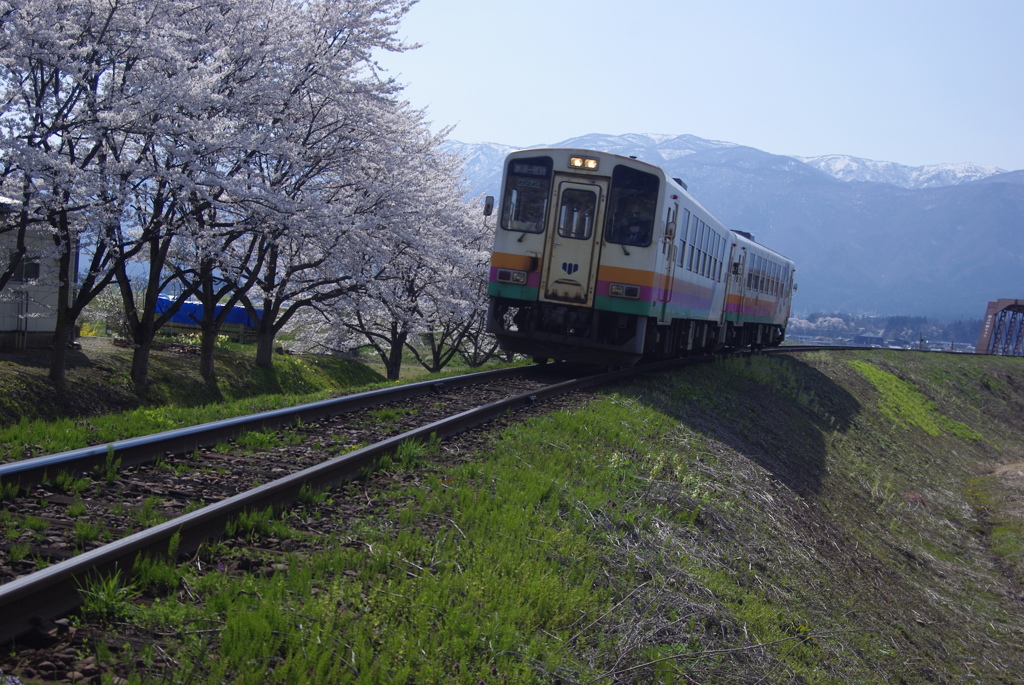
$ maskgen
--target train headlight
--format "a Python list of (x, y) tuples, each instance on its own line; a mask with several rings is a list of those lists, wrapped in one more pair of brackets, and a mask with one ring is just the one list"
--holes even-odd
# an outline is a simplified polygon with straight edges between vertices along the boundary
[(590, 171), (596, 171), (598, 168), (598, 160), (594, 158), (574, 156), (569, 159), (569, 166), (573, 168), (589, 170)]
[(498, 282), (505, 283), (509, 283), (519, 285), (525, 285), (527, 281), (527, 272), (523, 271), (507, 269), (499, 269), (497, 275)]
[(633, 285), (613, 283), (609, 285), (609, 295), (612, 297), (617, 297), (631, 299), (639, 299), (640, 295), (640, 286)]

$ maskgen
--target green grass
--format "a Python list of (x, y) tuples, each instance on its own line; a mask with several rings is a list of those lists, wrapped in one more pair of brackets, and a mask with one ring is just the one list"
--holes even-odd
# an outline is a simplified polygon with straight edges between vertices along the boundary
[(942, 414), (933, 402), (929, 400), (912, 384), (868, 362), (860, 361), (852, 361), (852, 366), (868, 379), (881, 394), (881, 410), (895, 422), (901, 425), (918, 427), (930, 436), (937, 436), (947, 433), (969, 440), (978, 441), (982, 439), (981, 435), (967, 426)]
[(125, 582), (119, 569), (106, 576), (93, 576), (78, 585), (79, 593), (83, 602), (80, 612), (83, 617), (106, 621), (126, 618), (136, 612), (136, 608), (130, 601), (136, 593), (134, 584)]

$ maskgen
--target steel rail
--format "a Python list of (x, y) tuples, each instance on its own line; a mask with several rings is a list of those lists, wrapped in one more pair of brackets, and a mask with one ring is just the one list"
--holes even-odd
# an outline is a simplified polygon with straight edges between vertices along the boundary
[(555, 396), (590, 386), (623, 380), (642, 371), (652, 371), (693, 363), (683, 360), (631, 368), (564, 381), (481, 406), (354, 451), (239, 494), (17, 579), (0, 586), (0, 645), (21, 636), (82, 605), (81, 590), (91, 579), (109, 577), (118, 571), (127, 580), (139, 555), (167, 556), (173, 536), (178, 554), (191, 554), (207, 539), (221, 535), (228, 521), (244, 511), (286, 507), (297, 500), (303, 488), (327, 489), (352, 479), (376, 465), (383, 456), (393, 453), (404, 441), (443, 439), (475, 427), (517, 408), (538, 403)]
[(457, 388), (529, 373), (535, 367), (514, 367), (398, 386), (213, 422), (17, 461), (0, 465), (0, 484), (16, 483), (21, 490), (42, 482), (49, 471), (51, 477), (55, 471), (71, 469), (81, 472), (118, 460), (122, 467), (148, 462), (168, 454), (184, 454), (195, 449), (234, 439), (246, 432), (279, 428), (299, 422), (313, 421), (385, 403), (443, 391), (448, 387)]

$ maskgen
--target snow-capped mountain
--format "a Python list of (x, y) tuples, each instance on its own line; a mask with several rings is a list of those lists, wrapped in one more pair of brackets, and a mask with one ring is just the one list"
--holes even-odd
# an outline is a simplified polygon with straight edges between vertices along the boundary
[(971, 163), (930, 165), (918, 167), (907, 166), (892, 162), (878, 161), (836, 154), (814, 157), (795, 157), (801, 161), (844, 181), (885, 183), (905, 188), (928, 188), (954, 185), (979, 180), (1006, 172), (997, 167)]
[[(446, 147), (466, 158), (465, 177), (470, 180), (475, 193), (495, 193), (500, 180), (500, 162), (509, 151), (529, 147), (566, 147), (598, 150), (637, 158), (668, 169), (681, 158), (700, 152), (746, 147), (731, 142), (707, 140), (691, 135), (645, 134), (588, 134), (551, 144), (510, 145), (495, 143), (469, 143), (449, 141)], [(919, 189), (951, 186), (990, 178), (1007, 172), (997, 167), (973, 163), (941, 164), (915, 167), (892, 162), (871, 160), (847, 155), (832, 154), (814, 157), (774, 156), (777, 164), (785, 166), (791, 159), (845, 182), (882, 183), (908, 189)]]

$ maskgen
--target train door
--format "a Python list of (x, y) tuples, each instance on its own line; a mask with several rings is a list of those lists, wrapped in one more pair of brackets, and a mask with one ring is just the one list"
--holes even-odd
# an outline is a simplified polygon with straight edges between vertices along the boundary
[(679, 203), (674, 203), (667, 209), (666, 222), (666, 232), (662, 239), (661, 249), (665, 271), (661, 278), (658, 299), (660, 305), (658, 319), (658, 323), (671, 323), (671, 312), (669, 308), (674, 289), (677, 248), (675, 241), (675, 235), (677, 228), (677, 220), (679, 213)]
[(736, 322), (742, 320), (745, 301), (745, 281), (747, 269), (747, 255), (746, 248), (733, 243), (729, 260), (729, 268), (724, 303), (721, 320), (723, 324), (727, 319)]
[(579, 182), (567, 177), (556, 178), (557, 196), (547, 233), (545, 266), (542, 278), (540, 299), (586, 306), (592, 306), (596, 285), (596, 275), (600, 250), (600, 238), (607, 192), (607, 181)]

